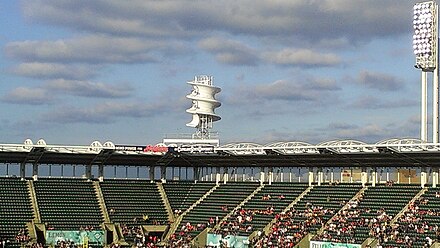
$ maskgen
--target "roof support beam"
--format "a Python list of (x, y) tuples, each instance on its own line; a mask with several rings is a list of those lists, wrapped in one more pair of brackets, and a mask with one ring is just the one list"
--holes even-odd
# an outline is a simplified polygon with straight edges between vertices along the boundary
[(33, 164), (33, 175), (34, 177), (38, 175), (38, 164), (45, 152), (45, 148), (36, 146), (37, 147), (33, 147), (26, 156), (24, 160), (20, 163), (20, 177), (23, 178), (26, 176), (25, 173), (25, 168), (26, 164), (30, 163)]
[(102, 180), (104, 175), (103, 175), (105, 162), (111, 157), (114, 152), (114, 149), (106, 149), (105, 147), (101, 149), (101, 150), (86, 167), (86, 178), (91, 180), (92, 176), (92, 166), (97, 164), (98, 168), (98, 177), (101, 181)]

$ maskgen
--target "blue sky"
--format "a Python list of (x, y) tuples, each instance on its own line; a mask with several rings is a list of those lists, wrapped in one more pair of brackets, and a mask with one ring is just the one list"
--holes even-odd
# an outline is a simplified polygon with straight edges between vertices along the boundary
[(417, 1), (385, 0), (272, 0), (161, 1), (77, 0), (29, 0), (25, 1), (3, 1), (0, 5), (0, 67), (1, 143), (20, 143), (29, 138), (36, 141), (42, 137), (49, 144), (89, 144), (96, 139), (102, 142), (110, 140), (117, 144), (157, 144), (168, 133), (193, 133), (192, 129), (185, 126), (192, 118), (184, 111), (192, 105), (185, 97), (192, 89), (186, 82), (197, 75), (212, 75), (216, 86), (223, 90), (217, 97), (223, 105), (215, 111), (223, 118), (213, 128), (219, 132), (222, 144), (233, 142), (253, 142), (264, 144), (276, 141), (303, 141), (314, 144), (335, 139), (353, 139), (371, 143), (390, 138), (402, 137), (419, 137), (420, 93), (420, 72), (413, 68), (414, 60), (412, 49), (412, 6)]

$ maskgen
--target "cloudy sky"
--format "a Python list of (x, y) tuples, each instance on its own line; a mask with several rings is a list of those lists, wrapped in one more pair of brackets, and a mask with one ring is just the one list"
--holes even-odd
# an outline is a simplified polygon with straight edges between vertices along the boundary
[(414, 57), (412, 51), (412, 7), (415, 1), (389, 0), (220, 0), (194, 1), (190, 0), (132, 1), (108, 0), (25, 0), (21, 1), (1, 1), (0, 6), (0, 104), (1, 110), (0, 143), (21, 143), (28, 137), (35, 141), (43, 137), (48, 144), (70, 144), (87, 145), (96, 140), (103, 142), (110, 140), (117, 144), (157, 144), (166, 134), (181, 133), (193, 133), (192, 129), (185, 126), (192, 118), (184, 111), (192, 105), (185, 97), (192, 89), (186, 82), (197, 75), (212, 75), (216, 86), (222, 87), (222, 91), (217, 97), (223, 105), (215, 111), (223, 118), (214, 124), (223, 144), (242, 141), (264, 144), (274, 141), (304, 141), (314, 144), (335, 139), (353, 139), (371, 143), (394, 137), (419, 137), (420, 93), (420, 72), (414, 69)]

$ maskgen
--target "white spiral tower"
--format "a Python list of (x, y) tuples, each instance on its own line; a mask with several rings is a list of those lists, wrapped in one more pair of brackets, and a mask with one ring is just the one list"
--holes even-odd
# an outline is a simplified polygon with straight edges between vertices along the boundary
[(196, 132), (193, 134), (193, 138), (198, 139), (211, 139), (210, 131), (213, 127), (213, 122), (220, 120), (221, 118), (219, 115), (215, 114), (215, 109), (221, 106), (221, 103), (215, 99), (215, 94), (219, 93), (221, 90), (219, 87), (213, 86), (213, 76), (200, 75), (202, 76), (196, 76), (193, 81), (187, 81), (188, 84), (192, 85), (193, 89), (189, 95), (185, 96), (192, 101), (192, 107), (185, 111), (192, 114), (192, 122), (185, 124), (189, 127), (196, 128)]

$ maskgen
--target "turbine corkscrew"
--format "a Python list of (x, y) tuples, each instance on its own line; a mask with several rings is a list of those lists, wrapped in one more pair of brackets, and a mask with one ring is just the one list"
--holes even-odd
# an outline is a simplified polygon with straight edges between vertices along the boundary
[(213, 85), (213, 77), (205, 75), (195, 76), (194, 81), (187, 81), (188, 84), (192, 85), (193, 89), (191, 93), (185, 96), (192, 101), (192, 107), (185, 111), (192, 114), (192, 121), (186, 124), (188, 127), (192, 127), (196, 129), (195, 133), (193, 134), (193, 138), (200, 139), (210, 139), (210, 131), (213, 127), (213, 122), (217, 121), (222, 118), (214, 112), (216, 108), (220, 107), (221, 103), (215, 99), (215, 95), (221, 91), (220, 88)]

